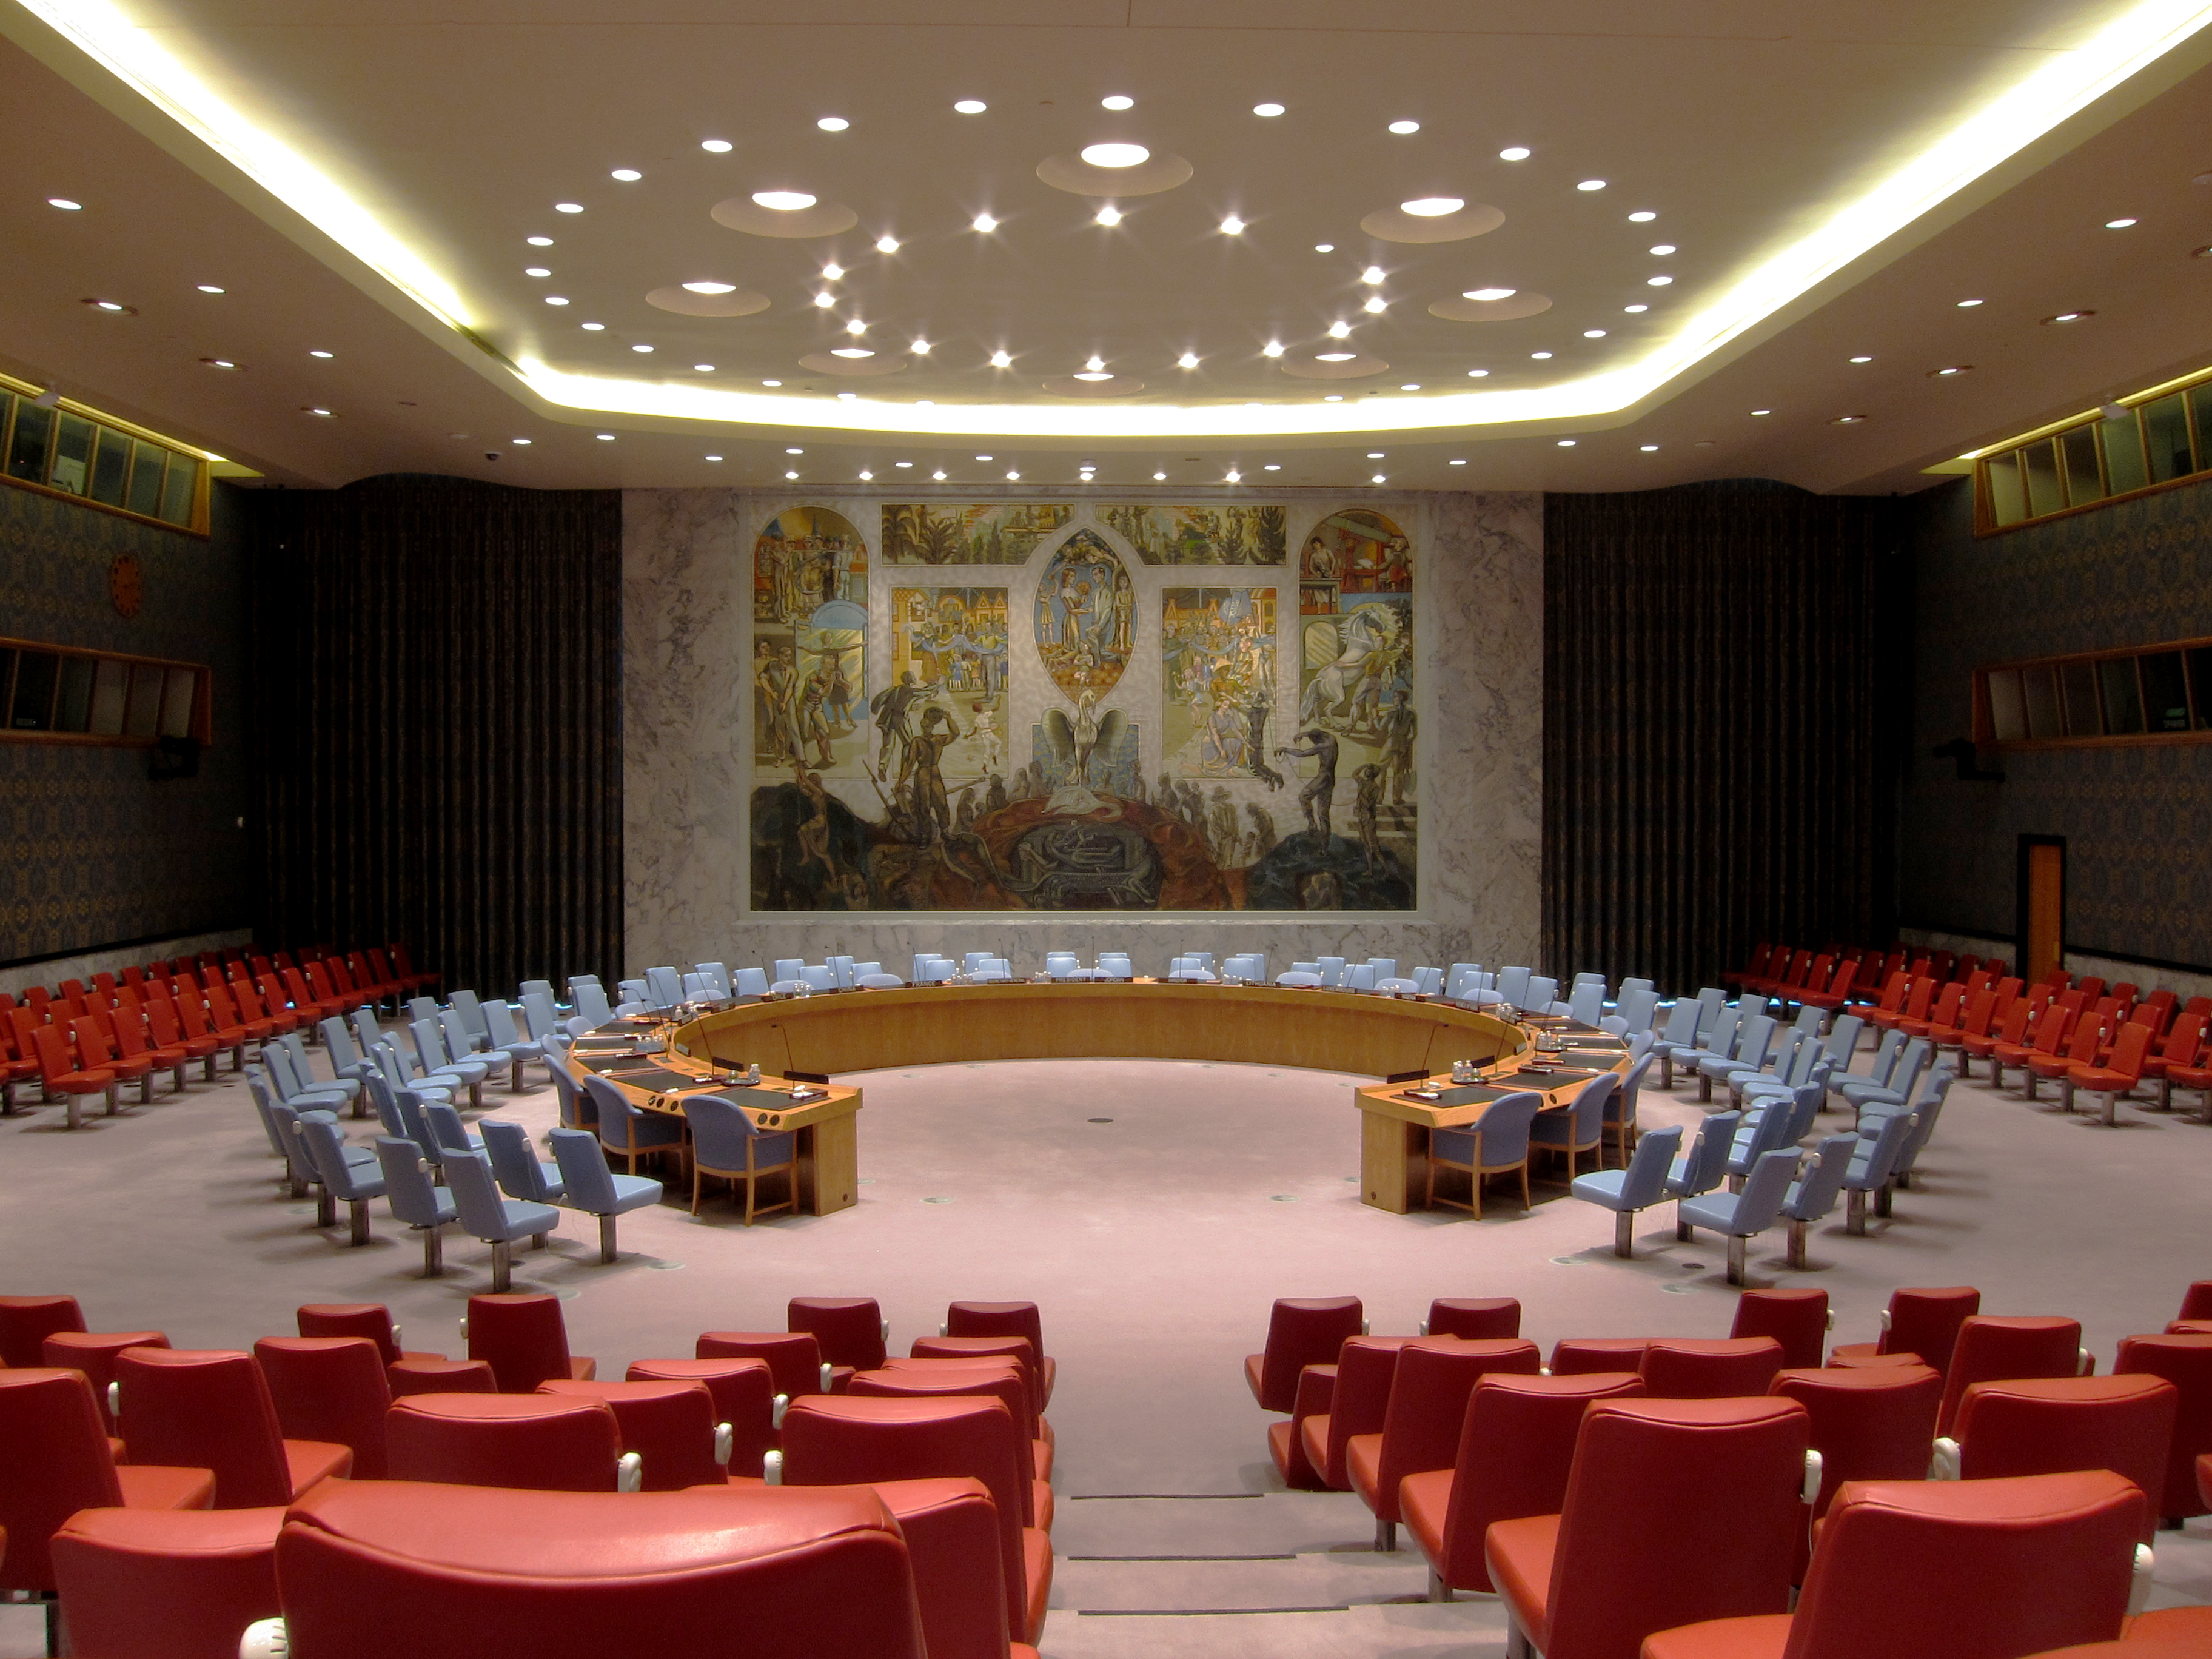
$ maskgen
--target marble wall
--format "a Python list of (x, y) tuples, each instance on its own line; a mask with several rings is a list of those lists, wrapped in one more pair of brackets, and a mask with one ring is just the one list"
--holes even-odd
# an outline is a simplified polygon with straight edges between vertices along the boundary
[[(1176, 949), (1266, 950), (1275, 969), (1322, 953), (1394, 956), (1406, 963), (1534, 962), (1539, 927), (1542, 605), (1541, 497), (1532, 493), (1431, 493), (1350, 501), (1334, 493), (1283, 491), (1292, 556), (1321, 516), (1348, 504), (1383, 512), (1415, 540), (1421, 792), (1420, 902), (1413, 912), (1278, 912), (777, 915), (751, 913), (746, 805), (753, 788), (750, 650), (754, 541), (763, 524), (792, 505), (826, 504), (849, 518), (879, 556), (880, 506), (896, 493), (835, 489), (794, 495), (735, 490), (627, 491), (624, 507), (626, 960), (629, 968), (713, 958), (740, 965), (841, 951), (899, 970), (915, 951), (992, 950), (1026, 971), (1047, 948), (1130, 950), (1142, 971), (1159, 969)], [(1158, 567), (1147, 574), (1192, 586), (1234, 580), (1233, 570)], [(1069, 500), (1069, 492), (1007, 492), (991, 500)], [(931, 580), (928, 570), (902, 566), (876, 576), (884, 589), (895, 575)], [(1085, 490), (1078, 520), (1112, 495)], [(1203, 505), (1208, 492), (1188, 491), (1177, 497)]]

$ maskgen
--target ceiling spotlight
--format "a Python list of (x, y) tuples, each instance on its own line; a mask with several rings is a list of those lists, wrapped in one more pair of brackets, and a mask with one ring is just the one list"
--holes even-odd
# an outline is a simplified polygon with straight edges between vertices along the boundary
[(856, 318), (847, 320), (844, 330), (850, 335), (860, 335), (866, 332), (866, 325), (862, 319)]
[(899, 244), (896, 238), (886, 233), (878, 238), (874, 245), (878, 252), (885, 254), (895, 253), (898, 249)]
[(904, 460), (898, 460), (894, 463), (895, 467), (901, 469), (910, 469), (914, 465), (911, 461)]
[(709, 363), (697, 363), (694, 365), (694, 372), (703, 373), (712, 373), (715, 371), (715, 366)]
[(226, 291), (222, 287), (209, 284), (199, 284), (197, 290), (204, 294), (217, 295), (223, 295)]
[(1656, 287), (1671, 285), (1674, 279), (1670, 276), (1660, 275), (1647, 278), (1647, 285)]
[(1850, 414), (1836, 417), (1832, 423), (1842, 424), (1858, 423), (1863, 422), (1868, 417), (1859, 414)]
[(1419, 391), (1421, 387), (1419, 383), (1401, 384), (1401, 392), (1412, 392)]
[(1607, 186), (1607, 180), (1592, 179), (1581, 181), (1577, 184), (1576, 187), (1578, 191), (1591, 192), (1604, 190)]
[(1386, 475), (1382, 473), (1373, 474), (1370, 480), (1373, 483), (1379, 484), (1386, 482)]
[(1553, 354), (1547, 349), (1530, 353), (1532, 360), (1538, 361), (1543, 361), (1551, 359)]
[(610, 176), (616, 180), (623, 182), (635, 182), (641, 179), (642, 175), (640, 171), (631, 168), (619, 168), (612, 171)]
[(1279, 342), (1272, 340), (1262, 346), (1262, 355), (1270, 358), (1279, 358), (1284, 355), (1285, 348)]
[(1103, 372), (1104, 365), (1101, 357), (1095, 355), (1086, 360), (1085, 366), (1085, 370), (1093, 373)]
[(1749, 412), (1754, 417), (1760, 417), (1770, 416), (1772, 411), (1768, 409), (1756, 409)]
[(541, 278), (549, 277), (552, 273), (549, 268), (539, 266), (526, 267), (524, 275), (534, 278)]
[(872, 350), (866, 348), (846, 347), (833, 349), (832, 355), (843, 359), (863, 359), (872, 357), (875, 355)]
[(1342, 339), (1347, 337), (1351, 331), (1351, 325), (1343, 319), (1340, 319), (1332, 323), (1328, 329), (1328, 334), (1331, 338)]
[(586, 321), (580, 324), (579, 327), (586, 331), (604, 331), (605, 325), (602, 323), (595, 321)]
[(859, 479), (862, 481), (872, 481), (873, 475), (872, 471), (863, 468), (858, 474)]
[(1430, 197), (1405, 201), (1399, 204), (1402, 212), (1415, 217), (1441, 217), (1460, 211), (1465, 205), (1464, 199), (1445, 197)]
[(1262, 102), (1253, 106), (1253, 114), (1264, 118), (1271, 118), (1281, 116), (1285, 112), (1285, 106), (1277, 102)]
[(799, 455), (805, 453), (804, 447), (793, 447), (786, 448), (785, 453), (792, 455)]
[(706, 454), (703, 459), (709, 462), (720, 462), (724, 458), (718, 454)]
[(934, 481), (942, 482), (946, 479), (947, 475), (942, 469), (933, 471), (932, 477)]
[(718, 295), (735, 291), (735, 284), (710, 281), (691, 281), (680, 284), (685, 290), (704, 295)]
[(525, 239), (527, 245), (534, 246), (549, 246), (554, 245), (554, 239), (548, 236), (532, 235)]
[(701, 145), (702, 149), (714, 154), (728, 153), (733, 147), (730, 141), (716, 138), (702, 140)]
[(57, 197), (47, 198), (48, 204), (58, 210), (68, 211), (82, 211), (82, 204), (68, 198)]
[(1475, 368), (1466, 371), (1469, 378), (1487, 378), (1491, 372), (1486, 368)]
[(1658, 216), (1656, 212), (1649, 210), (1638, 210), (1627, 216), (1630, 222), (1643, 223), (1652, 222)]
[(1389, 123), (1388, 131), (1395, 135), (1407, 136), (1418, 132), (1420, 129), (1420, 123), (1409, 119), (1401, 119)]
[(956, 101), (952, 106), (957, 112), (968, 115), (980, 114), (986, 112), (988, 106), (983, 100), (974, 99), (963, 99)]
[(327, 349), (312, 349), (309, 354), (311, 356), (322, 359), (330, 359), (335, 355)]
[(557, 307), (565, 307), (570, 303), (567, 297), (554, 295), (547, 295), (544, 302), (550, 306)]
[(816, 205), (817, 198), (805, 192), (792, 191), (764, 191), (752, 193), (750, 198), (755, 204), (769, 210), (780, 212), (793, 212), (803, 210)]
[(1651, 255), (1658, 257), (1665, 257), (1675, 253), (1678, 250), (1675, 245), (1662, 243), (1651, 246), (1649, 251)]
[[(1001, 349), (994, 351), (991, 355), (989, 360), (990, 366), (999, 368), (1006, 368), (1011, 367), (1012, 360), (1010, 354)], [(987, 459), (987, 457), (979, 457), (978, 459)]]
[(1222, 220), (1219, 228), (1222, 234), (1232, 236), (1241, 234), (1246, 228), (1245, 222), (1233, 214)]
[(816, 294), (813, 300), (814, 306), (820, 308), (830, 308), (836, 304), (836, 295), (823, 290)]
[(826, 281), (840, 281), (846, 273), (843, 268), (833, 262), (823, 267), (822, 275)]
[(516, 446), (527, 447), (531, 445), (533, 441), (529, 438), (518, 436), (511, 439), (511, 442)]
[(112, 313), (132, 314), (133, 308), (123, 303), (100, 298), (89, 298), (82, 302), (88, 306)]
[(2088, 310), (2077, 310), (2057, 314), (2042, 319), (2043, 324), (2066, 324), (2095, 316), (2095, 312)]
[(233, 361), (210, 357), (204, 357), (199, 360), (202, 363), (211, 368), (224, 370), (235, 370), (240, 366)]
[(1928, 378), (1945, 378), (1954, 377), (1972, 371), (1973, 365), (1951, 365), (1942, 367), (1929, 373)]
[(1315, 252), (1325, 254), (1335, 252), (1334, 244), (1322, 243), (1315, 245), (1314, 249)]
[(1020, 472), (1010, 470), (1006, 475), (1006, 480), (1018, 482), (1020, 478)]
[(652, 353), (655, 348), (650, 344), (643, 343), (635, 343), (630, 349), (636, 353)]
[(1639, 445), (1639, 449), (1644, 453), (1656, 453), (1660, 447), (1655, 444)]
[(771, 388), (780, 388), (783, 384), (780, 379), (764, 379), (760, 382), (763, 386)]
[(1102, 143), (1088, 146), (1080, 152), (1081, 160), (1091, 166), (1107, 169), (1123, 169), (1140, 165), (1150, 159), (1150, 151), (1144, 146), (1129, 143)]
[[(1508, 161), (1520, 161), (1528, 159), (1532, 152), (1527, 146), (1510, 146), (1498, 152), (1499, 159)], [(1456, 465), (1464, 463), (1453, 463)]]
[(1606, 337), (1607, 331), (1600, 329), (1583, 330), (1583, 338), (1596, 339)]
[(302, 411), (319, 418), (335, 418), (334, 412), (325, 408), (317, 407), (304, 407)]
[(1379, 285), (1386, 280), (1386, 274), (1380, 266), (1370, 265), (1362, 271), (1360, 280), (1364, 283), (1370, 285)]
[(1332, 363), (1346, 362), (1353, 360), (1357, 354), (1348, 351), (1332, 351), (1317, 354), (1316, 361)]
[(974, 458), (979, 462), (988, 463), (995, 459), (992, 454), (980, 453)]
[(2132, 217), (2123, 217), (2106, 222), (2105, 228), (2110, 229), (2122, 229), (2132, 227), (2137, 223), (2137, 220)]
[(1474, 290), (1463, 292), (1462, 297), (1480, 302), (1493, 302), (1513, 297), (1518, 290), (1504, 287), (1487, 287)]
[(616, 441), (616, 434), (610, 433), (600, 433), (594, 435), (599, 441)]
[(1102, 226), (1111, 228), (1119, 225), (1124, 216), (1110, 204), (1100, 208), (1094, 216), (1095, 222)]
[(555, 204), (555, 210), (565, 214), (581, 214), (585, 210), (582, 204), (571, 202), (562, 202)]
[(977, 216), (972, 222), (972, 228), (979, 233), (986, 234), (993, 233), (998, 227), (1000, 222), (988, 213), (983, 213)]
[(1370, 297), (1364, 304), (1363, 309), (1370, 314), (1381, 314), (1387, 310), (1387, 302), (1380, 295)]
[(1577, 441), (1571, 439), (1557, 441), (1557, 447), (1577, 447)]
[(799, 475), (796, 470), (785, 471), (784, 477), (788, 480), (796, 480)]
[(1385, 459), (1386, 452), (1368, 452), (1365, 459)]
[(1326, 394), (1322, 400), (1325, 403), (1334, 403), (1345, 401), (1342, 394)]
[(1448, 465), (1454, 466), (1465, 466), (1468, 463), (1464, 459), (1455, 459), (1449, 461)]
[(1640, 314), (1648, 312), (1649, 306), (1642, 303), (1634, 303), (1623, 307), (1625, 313), (1630, 314)]
[(819, 130), (832, 133), (845, 131), (849, 126), (849, 121), (844, 118), (835, 116), (827, 116), (818, 118), (816, 124)]
[(1224, 482), (1233, 484), (1241, 482), (1241, 473), (1232, 467), (1224, 473)]
[(931, 349), (931, 343), (925, 338), (916, 338), (910, 342), (908, 350), (915, 355), (928, 355)]
[(1127, 95), (1114, 94), (1101, 99), (1101, 106), (1110, 111), (1125, 111), (1133, 106), (1134, 100)]
[(1979, 298), (1968, 298), (1957, 302), (1958, 308), (1972, 308), (1981, 305), (1985, 302)]
[(1156, 471), (1152, 477), (1156, 481), (1164, 481), (1168, 476), (1164, 471)]
[(854, 401), (857, 400), (858, 394), (851, 392), (841, 392), (836, 395), (839, 401)]

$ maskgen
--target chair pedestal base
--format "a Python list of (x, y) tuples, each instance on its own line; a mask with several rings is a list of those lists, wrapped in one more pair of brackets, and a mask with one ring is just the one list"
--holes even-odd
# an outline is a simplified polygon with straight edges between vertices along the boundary
[(1850, 1236), (1862, 1237), (1865, 1234), (1866, 1205), (1866, 1193), (1862, 1189), (1854, 1189), (1846, 1193), (1846, 1231)]
[(422, 1236), (424, 1259), (423, 1277), (427, 1278), (441, 1276), (443, 1272), (442, 1259), (442, 1225), (414, 1229)]
[(348, 1201), (349, 1233), (349, 1243), (350, 1247), (366, 1247), (371, 1241), (368, 1201), (364, 1200), (353, 1200)]
[(1376, 1523), (1374, 1548), (1376, 1553), (1386, 1553), (1396, 1552), (1396, 1527), (1394, 1522), (1378, 1519)]
[(599, 1217), (601, 1264), (612, 1264), (617, 1260), (617, 1217), (611, 1213)]
[(1624, 1210), (1617, 1212), (1613, 1250), (1616, 1256), (1625, 1259), (1632, 1259), (1633, 1212)]
[(1748, 1240), (1742, 1236), (1732, 1236), (1728, 1239), (1726, 1278), (1729, 1284), (1741, 1286), (1747, 1283), (1746, 1273)]
[(1450, 1586), (1444, 1582), (1432, 1565), (1428, 1569), (1426, 1599), (1431, 1602), (1449, 1602), (1455, 1601), (1455, 1595)]
[(492, 1290), (494, 1294), (507, 1293), (511, 1284), (511, 1246), (507, 1240), (492, 1241)]

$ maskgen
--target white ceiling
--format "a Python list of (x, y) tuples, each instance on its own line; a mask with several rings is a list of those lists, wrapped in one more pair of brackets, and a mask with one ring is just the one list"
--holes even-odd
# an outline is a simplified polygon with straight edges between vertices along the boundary
[[(0, 267), (0, 356), (23, 373), (301, 483), (416, 469), (560, 486), (912, 478), (1061, 483), (1093, 460), (1102, 485), (1214, 483), (1236, 468), (1248, 483), (1613, 489), (1758, 474), (1826, 490), (1913, 489), (1960, 449), (2203, 362), (2212, 219), (2212, 74), (2201, 34), (1820, 282), (1729, 341), (1684, 346), (1684, 336), (1770, 261), (1816, 236), (2008, 88), (2091, 56), (2103, 30), (2190, 15), (2189, 5), (1834, 3), (1816, 10), (1770, 3), (1551, 5), (1539, 31), (1498, 4), (1381, 0), (1359, 8), (1229, 0), (659, 5), (649, 15), (582, 0), (445, 8), (305, 0), (150, 0), (127, 11), (169, 57), (366, 211), (477, 347), (280, 201), (10, 0), (0, 0), (10, 150), (0, 236), (33, 254)], [(1040, 161), (1108, 139), (1189, 160), (1188, 184), (1118, 201), (1120, 226), (1036, 176)], [(708, 217), (714, 203), (765, 189), (800, 189), (856, 213), (850, 232), (809, 240), (743, 234)], [(1368, 236), (1362, 217), (1428, 194), (1495, 205), (1504, 223), (1473, 239), (1421, 246)], [(1614, 412), (1499, 420), (1464, 395), (1559, 392), (1563, 407), (1612, 407), (1585, 389), (1672, 353), (1663, 386)], [(696, 278), (735, 283), (769, 301), (748, 317), (680, 317), (647, 303), (647, 290)], [(1548, 311), (1509, 322), (1445, 320), (1427, 307), (1481, 285), (1549, 295)], [(1281, 373), (1324, 350), (1334, 320), (1388, 372), (1332, 384)], [(903, 370), (846, 381), (801, 366), (800, 357), (857, 342)], [(1143, 392), (1109, 402), (1047, 391), (1093, 356)], [(656, 410), (672, 389), (722, 420), (562, 408), (545, 395)], [(95, 295), (137, 307), (120, 318), (82, 305)], [(550, 371), (526, 386), (501, 359)]]

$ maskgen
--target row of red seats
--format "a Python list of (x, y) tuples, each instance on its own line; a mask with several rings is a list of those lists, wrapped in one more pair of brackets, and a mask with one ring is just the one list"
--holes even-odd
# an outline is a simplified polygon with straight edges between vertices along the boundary
[[(707, 1332), (690, 1358), (636, 1361), (623, 1382), (598, 1382), (594, 1361), (570, 1354), (557, 1298), (537, 1294), (471, 1297), (465, 1359), (406, 1351), (381, 1304), (323, 1304), (300, 1309), (298, 1338), (263, 1338), (252, 1353), (173, 1351), (161, 1332), (87, 1333), (76, 1303), (66, 1297), (0, 1298), (0, 1502), (9, 1548), (0, 1564), (0, 1586), (58, 1600), (79, 1650), (116, 1659), (232, 1654), (248, 1621), (276, 1614), (276, 1565), (307, 1513), (398, 1513), (332, 1497), (329, 1480), (433, 1482), (441, 1504), (460, 1486), (580, 1493), (763, 1493), (766, 1488), (873, 1485), (908, 1548), (929, 1653), (1004, 1659), (1012, 1636), (1035, 1642), (1051, 1583), (1051, 1433), (1042, 1413), (1050, 1379), (1034, 1304), (952, 1304), (939, 1337), (918, 1339), (909, 1358), (888, 1355), (878, 1305), (870, 1298), (793, 1298), (784, 1332)], [(778, 1540), (779, 1515), (812, 1511), (774, 1503), (729, 1527), (757, 1534), (740, 1559)], [(620, 1538), (631, 1519), (583, 1506)], [(451, 1553), (431, 1551), (421, 1561), (456, 1569)], [(330, 1651), (428, 1651), (407, 1646)]]
[(398, 942), (343, 952), (328, 946), (264, 953), (234, 949), (123, 968), (119, 973), (97, 972), (86, 980), (64, 979), (57, 987), (31, 986), (16, 996), (0, 991), (0, 1008), (20, 1001), (42, 1009), (48, 1002), (97, 1000), (111, 1006), (123, 987), (160, 983), (180, 977), (210, 985), (300, 975), (317, 1000), (360, 995), (363, 1001), (392, 1001), (440, 984), (441, 975), (416, 970), (406, 945)]
[[(1546, 1656), (1625, 1654), (1672, 1625), (1783, 1610), (1793, 1584), (1812, 1601), (1821, 1554), (1839, 1534), (1825, 1522), (1864, 1482), (1924, 1482), (1932, 1470), (1978, 1483), (2033, 1477), (2076, 1481), (2095, 1470), (2109, 1483), (2094, 1507), (2130, 1516), (2134, 1537), (2212, 1509), (2198, 1470), (2212, 1465), (2212, 1281), (2193, 1286), (2167, 1333), (2125, 1340), (2112, 1376), (2098, 1377), (2071, 1319), (1985, 1317), (1972, 1287), (1899, 1291), (1876, 1342), (1839, 1346), (1820, 1364), (1829, 1316), (1824, 1291), (1745, 1291), (1729, 1339), (1563, 1339), (1545, 1366), (1536, 1346), (1520, 1338), (1517, 1301), (1437, 1301), (1419, 1338), (1370, 1336), (1357, 1297), (1278, 1302), (1266, 1351), (1246, 1360), (1247, 1382), (1263, 1407), (1291, 1414), (1267, 1431), (1271, 1454), (1288, 1486), (1356, 1492), (1376, 1517), (1377, 1550), (1395, 1549), (1396, 1526), (1407, 1525), (1429, 1563), (1433, 1598), (1460, 1589), (1502, 1592), (1522, 1629)], [(1817, 1452), (1802, 1491), (1784, 1504), (1774, 1481), (1733, 1489), (1725, 1477), (1731, 1448), (1745, 1455)], [(1996, 1511), (1920, 1486), (1883, 1501), (1984, 1522)], [(2009, 1594), (2028, 1557), (1998, 1559), (1982, 1589)], [(2118, 1636), (2117, 1604), (2073, 1634), (2052, 1638), (2081, 1641)], [(1568, 1593), (1599, 1576), (1610, 1586), (1603, 1595)], [(1858, 1651), (1891, 1652), (1860, 1631)], [(1708, 1581), (1703, 1569), (1725, 1559), (1729, 1572)], [(1705, 1651), (1676, 1642), (1669, 1656)]]

